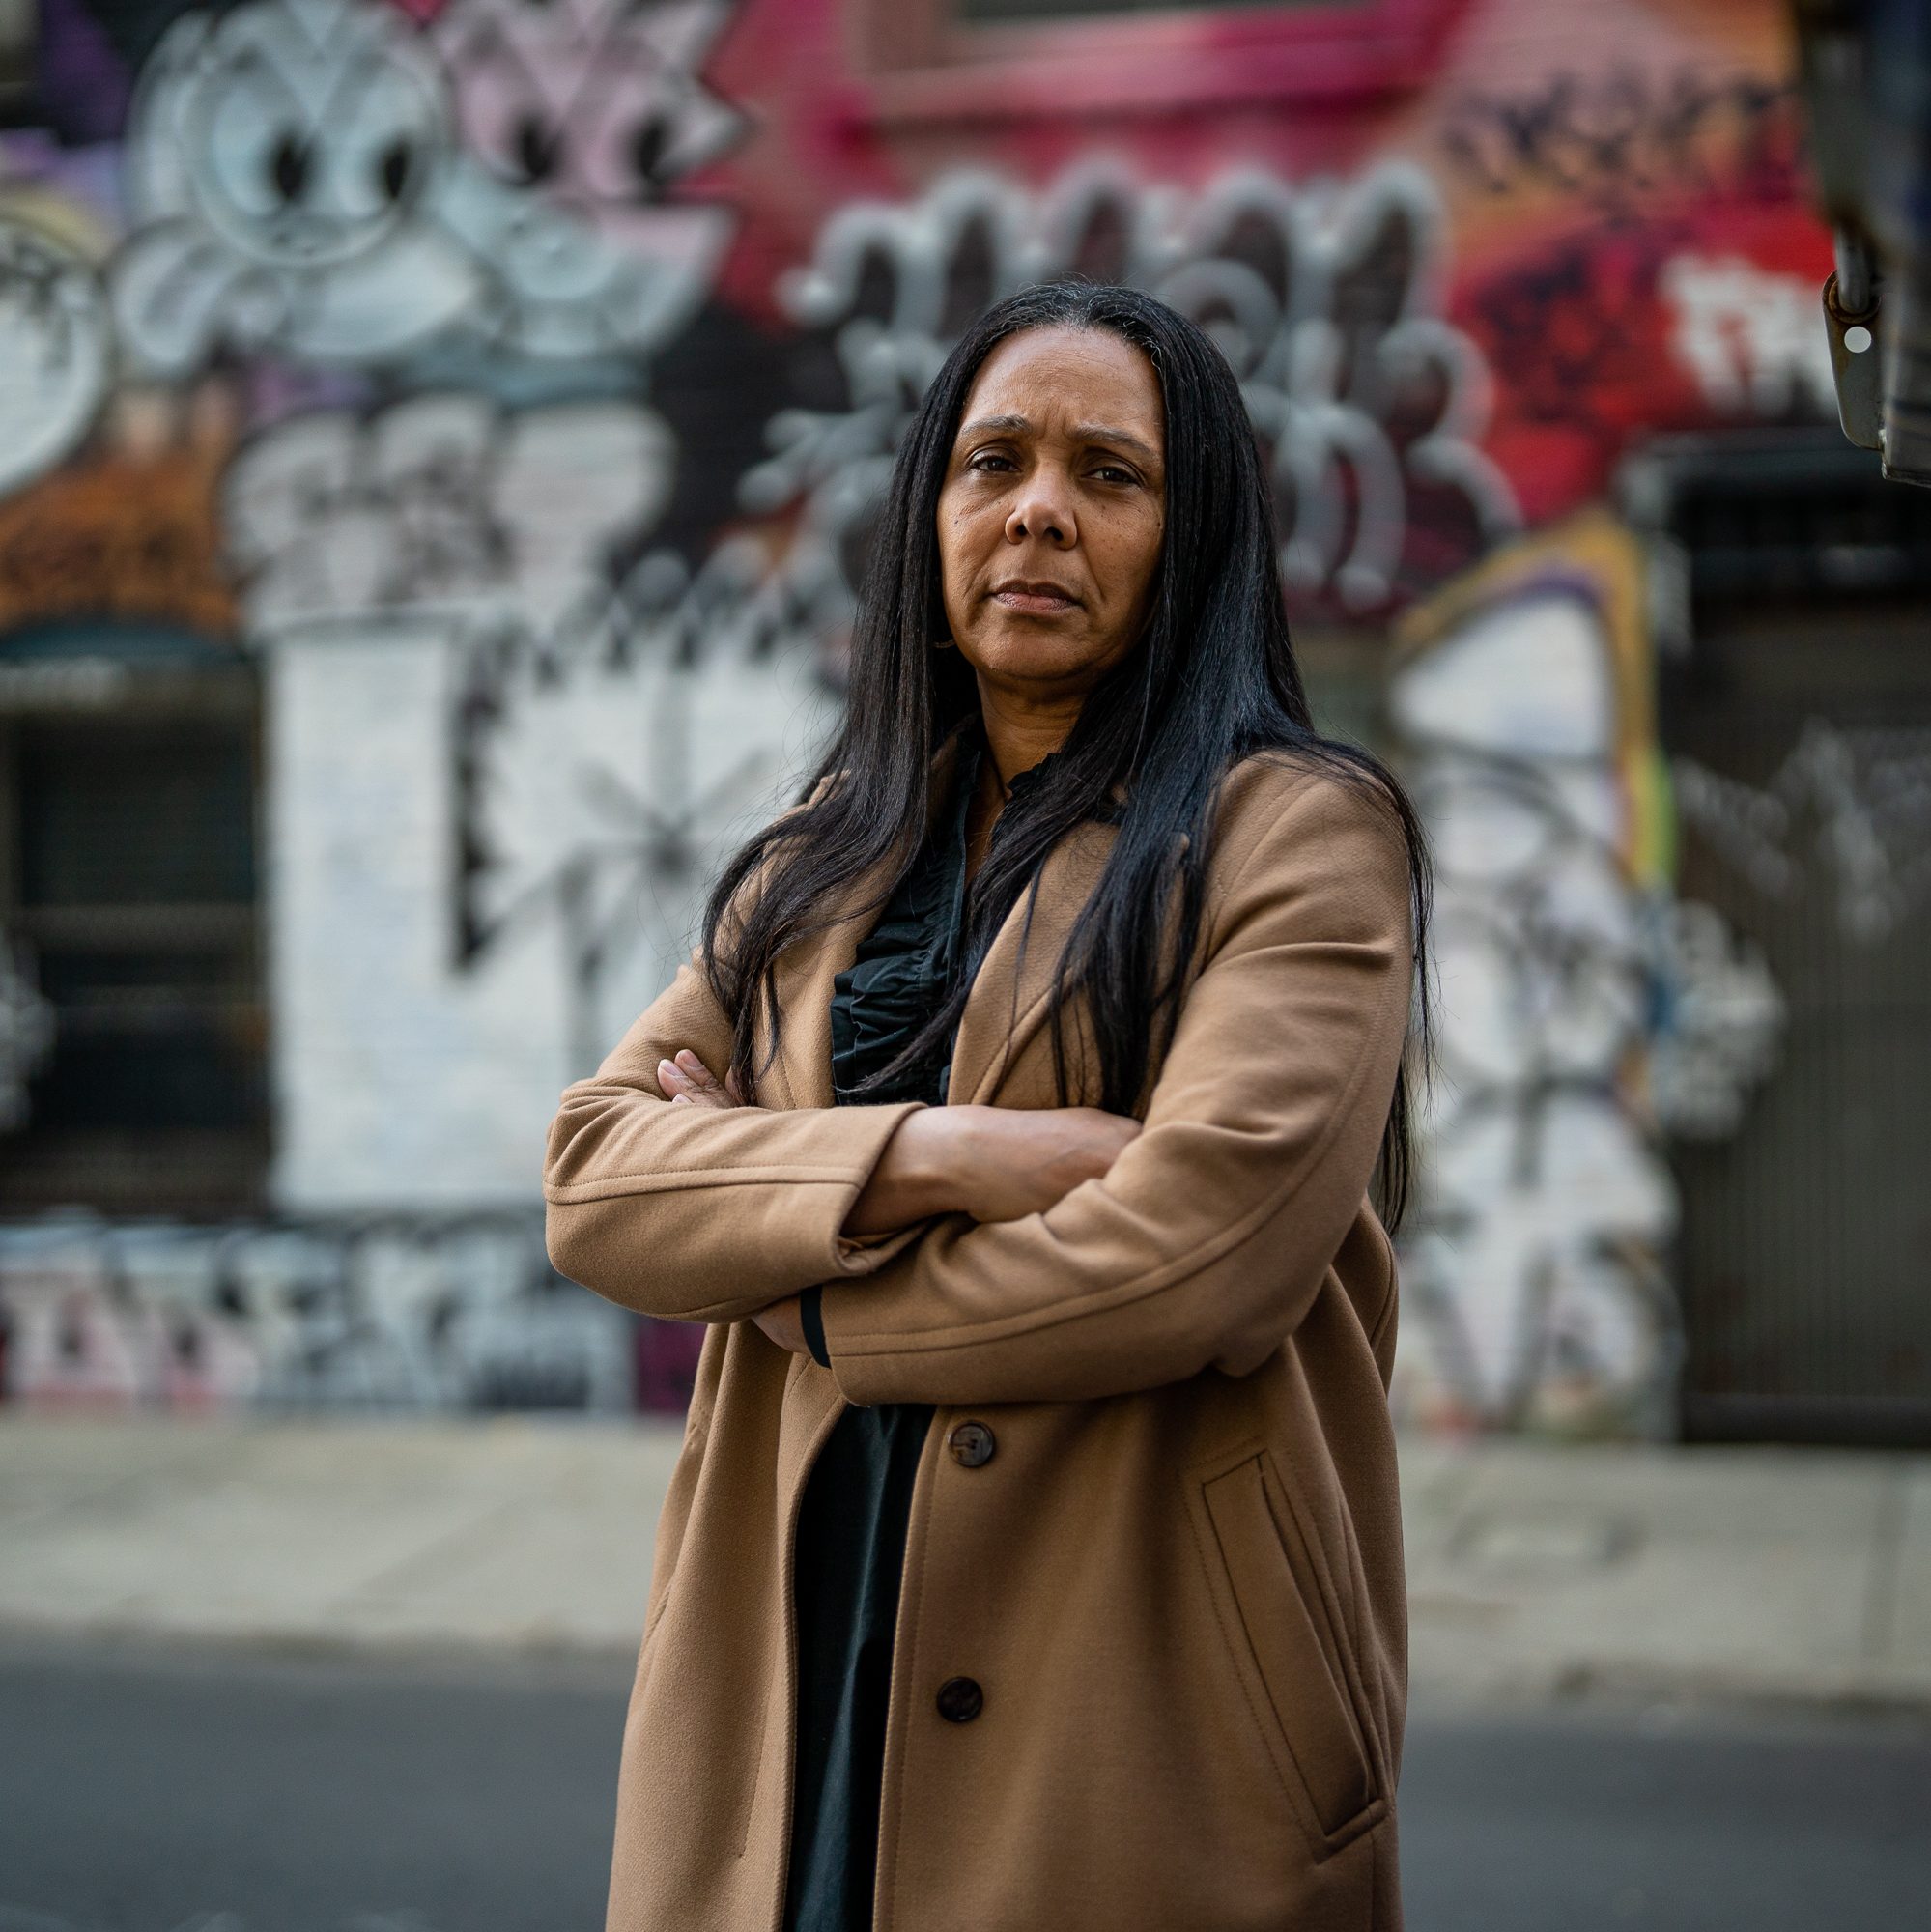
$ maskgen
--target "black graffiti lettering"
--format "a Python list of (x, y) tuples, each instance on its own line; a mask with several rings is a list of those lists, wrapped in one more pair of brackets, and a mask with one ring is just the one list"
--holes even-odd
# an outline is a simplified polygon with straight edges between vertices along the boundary
[(1455, 168), (1495, 195), (1543, 186), (1608, 202), (1655, 192), (1726, 190), (1763, 199), (1787, 198), (1797, 191), (1802, 129), (1793, 85), (1750, 75), (1713, 76), (1685, 68), (1664, 78), (1626, 71), (1598, 77), (1560, 73), (1532, 90), (1507, 95), (1471, 93), (1455, 101), (1441, 138), (1444, 152)]

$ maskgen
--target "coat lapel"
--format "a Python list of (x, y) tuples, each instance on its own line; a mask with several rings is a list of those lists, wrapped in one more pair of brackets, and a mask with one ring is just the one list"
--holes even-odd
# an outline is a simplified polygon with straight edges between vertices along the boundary
[(1022, 894), (1002, 923), (975, 980), (955, 1037), (948, 1099), (983, 1104), (992, 1101), (1006, 1073), (1036, 1032), (1044, 1024), (1055, 969), (1075, 920), (1096, 884), (1118, 834), (1115, 826), (1093, 820), (1078, 827), (1050, 851), (1041, 868), (1028, 932), (1028, 894)]
[[(1052, 850), (1041, 868), (1030, 933), (1024, 933), (1029, 895), (1023, 894), (1002, 923), (975, 979), (955, 1039), (948, 1097), (953, 1102), (988, 1103), (1028, 1039), (1044, 1023), (1053, 972), (1074, 921), (1097, 882), (1118, 829), (1096, 819), (1079, 826)], [(900, 854), (895, 850), (859, 877), (849, 892), (850, 910), (778, 966), (778, 992), (783, 1018), (781, 1052), (766, 1080), (776, 1079), (778, 1103), (802, 1108), (833, 1105), (830, 1013), (836, 977), (850, 966), (878, 911), (868, 903), (891, 877)], [(956, 734), (934, 753), (931, 800), (945, 797), (958, 753)], [(759, 1056), (769, 1044), (760, 1026)]]

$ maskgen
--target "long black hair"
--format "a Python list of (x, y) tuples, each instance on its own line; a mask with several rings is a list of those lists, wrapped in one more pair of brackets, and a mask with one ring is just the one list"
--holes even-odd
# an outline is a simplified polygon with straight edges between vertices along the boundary
[[(1369, 753), (1316, 733), (1285, 617), (1270, 496), (1234, 372), (1200, 327), (1143, 292), (1073, 281), (1034, 286), (995, 304), (958, 342), (928, 389), (899, 448), (855, 617), (844, 719), (788, 815), (752, 838), (727, 863), (706, 905), (701, 952), (713, 992), (736, 1020), (732, 1068), (750, 1093), (756, 1006), (762, 1001), (775, 1052), (781, 1025), (774, 966), (784, 948), (856, 909), (846, 889), (902, 841), (902, 857), (873, 902), (881, 906), (913, 860), (927, 817), (933, 752), (980, 713), (975, 674), (959, 651), (932, 648), (947, 636), (935, 515), (962, 409), (985, 355), (1010, 334), (1039, 327), (1108, 330), (1143, 351), (1154, 368), (1164, 402), (1166, 494), (1163, 546), (1143, 638), (1090, 693), (1064, 746), (1001, 813), (968, 895), (963, 958), (976, 963), (1053, 847), (1084, 819), (1111, 812), (1116, 785), (1125, 790), (1117, 839), (1057, 963), (1049, 1011), (1059, 1097), (1069, 1102), (1063, 1011), (1083, 993), (1100, 1065), (1100, 1106), (1133, 1113), (1159, 1041), (1171, 1037), (1185, 967), (1199, 942), (1215, 792), (1229, 767), (1256, 751), (1278, 748), (1372, 792), (1390, 810), (1408, 850), (1419, 1026), (1399, 1076), (1377, 1172), (1377, 1201), (1388, 1227), (1398, 1226), (1413, 1183), (1413, 1077), (1427, 1054), (1428, 854), (1418, 818), (1400, 782)], [(971, 971), (874, 1081), (881, 1082), (951, 1038), (971, 986)], [(763, 882), (721, 944), (732, 896), (757, 871)], [(1162, 931), (1177, 915), (1171, 968), (1162, 976)]]

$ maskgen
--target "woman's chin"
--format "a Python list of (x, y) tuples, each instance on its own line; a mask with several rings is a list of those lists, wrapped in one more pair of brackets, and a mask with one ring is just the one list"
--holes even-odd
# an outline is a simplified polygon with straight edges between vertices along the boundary
[(989, 625), (975, 638), (961, 642), (964, 654), (981, 675), (1017, 686), (1040, 685), (1085, 689), (1094, 682), (1116, 654), (1105, 640), (1095, 639), (1085, 629), (1085, 611), (1072, 606), (1065, 612), (1051, 616), (1010, 616)]

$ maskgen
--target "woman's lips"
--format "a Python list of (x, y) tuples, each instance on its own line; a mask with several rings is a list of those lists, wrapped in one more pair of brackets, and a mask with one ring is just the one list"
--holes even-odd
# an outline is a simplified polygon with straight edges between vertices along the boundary
[(993, 599), (1013, 611), (1028, 614), (1055, 614), (1075, 608), (1077, 600), (1064, 592), (1008, 587), (993, 592)]

